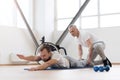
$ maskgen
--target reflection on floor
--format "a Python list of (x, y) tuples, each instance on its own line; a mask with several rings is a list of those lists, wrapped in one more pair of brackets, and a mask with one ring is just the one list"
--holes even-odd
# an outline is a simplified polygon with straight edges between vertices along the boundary
[(120, 65), (113, 65), (113, 66), (109, 72), (94, 72), (93, 69), (89, 68), (85, 69), (80, 69), (64, 70), (48, 70), (34, 71), (30, 71), (24, 70), (24, 68), (28, 68), (32, 66), (32, 67), (36, 65), (31, 65), (29, 66), (25, 65), (23, 66), (0, 66), (0, 79), (3, 80), (120, 80)]

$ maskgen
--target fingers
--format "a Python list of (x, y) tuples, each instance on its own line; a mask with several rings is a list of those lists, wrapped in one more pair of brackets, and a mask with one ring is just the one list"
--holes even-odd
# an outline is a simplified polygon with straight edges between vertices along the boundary
[(24, 55), (18, 54), (17, 55), (20, 59), (24, 59)]
[(29, 69), (27, 70), (29, 71), (38, 71), (38, 69), (34, 67)]

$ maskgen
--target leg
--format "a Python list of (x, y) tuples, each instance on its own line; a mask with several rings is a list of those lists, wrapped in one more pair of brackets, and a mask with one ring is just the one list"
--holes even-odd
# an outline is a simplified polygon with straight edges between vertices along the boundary
[[(87, 65), (92, 65), (92, 66), (96, 65), (96, 64), (95, 60), (98, 55), (95, 51), (95, 49), (93, 49), (92, 56), (91, 55), (91, 60), (90, 64)], [(88, 55), (89, 55), (89, 54), (88, 53)], [(88, 58), (87, 59), (88, 61)]]
[(103, 64), (103, 60), (96, 60), (95, 62), (94, 60), (94, 65), (98, 65)]
[(105, 54), (104, 53), (105, 45), (102, 43), (97, 43), (93, 45), (93, 52), (94, 54), (92, 55), (97, 54), (95, 55), (100, 55), (100, 56), (102, 59), (103, 60), (107, 59), (106, 58)]
[(71, 69), (72, 68), (81, 68), (86, 66), (87, 61), (85, 60), (77, 60), (69, 56), (65, 56), (65, 59), (66, 57), (69, 61)]
[(97, 43), (93, 45), (93, 49), (94, 47), (93, 52), (94, 52), (99, 55), (100, 55), (103, 61), (104, 65), (104, 66), (109, 65), (111, 68), (112, 66), (112, 64), (111, 63), (105, 55), (104, 52), (104, 46), (106, 46), (102, 43)]

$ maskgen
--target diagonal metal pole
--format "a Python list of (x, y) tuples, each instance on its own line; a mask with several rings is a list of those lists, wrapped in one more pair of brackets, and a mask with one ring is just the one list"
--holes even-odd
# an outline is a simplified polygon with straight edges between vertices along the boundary
[(14, 0), (17, 7), (20, 13), (20, 14), (22, 17), (25, 23), (30, 34), (37, 48), (39, 45), (39, 44), (36, 39), (28, 23), (20, 7), (17, 1), (18, 0)]
[(82, 5), (77, 13), (68, 26), (60, 37), (56, 43), (56, 45), (60, 45), (62, 41), (63, 41), (66, 36), (68, 32), (69, 26), (72, 24), (74, 24), (81, 14), (82, 12), (85, 8), (89, 2), (91, 0), (86, 0), (83, 5)]

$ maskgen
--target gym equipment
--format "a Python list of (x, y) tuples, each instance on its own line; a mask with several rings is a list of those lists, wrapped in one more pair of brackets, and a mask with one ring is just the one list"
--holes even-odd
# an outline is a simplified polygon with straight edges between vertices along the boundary
[(50, 46), (52, 51), (57, 51), (60, 52), (58, 51), (62, 49), (63, 50), (65, 55), (67, 55), (66, 49), (63, 47), (58, 46), (50, 42), (45, 42), (45, 37), (43, 36), (41, 40), (41, 44), (37, 47), (39, 48), (36, 48), (35, 53), (35, 55), (37, 55), (41, 46), (45, 44)]
[(60, 47), (60, 45), (63, 40), (67, 34), (68, 33), (68, 29), (70, 25), (75, 23), (78, 18), (81, 14), (82, 12), (85, 8), (90, 0), (86, 0), (79, 10), (75, 16), (66, 29), (63, 33), (55, 44), (50, 42), (45, 42), (44, 36), (41, 41), (42, 41), (41, 44), (38, 43), (29, 25), (20, 7), (17, 1), (18, 0), (14, 0), (17, 8), (18, 8), (19, 11), (21, 16), (22, 17), (24, 21), (31, 36), (36, 46), (36, 49), (35, 54), (36, 56), (38, 52), (41, 45), (43, 44), (47, 44), (51, 46), (52, 50), (58, 50), (63, 49), (66, 56), (67, 54), (66, 49), (64, 47)]
[(110, 66), (106, 65), (108, 66), (98, 66), (100, 67), (97, 66), (93, 67), (94, 71), (96, 72), (101, 71), (99, 72), (107, 71), (107, 73), (110, 69)]
[(17, 1), (18, 0), (14, 0), (15, 3), (17, 8), (18, 8), (19, 11), (21, 16), (22, 16), (23, 20), (24, 20), (25, 24), (26, 25), (29, 32), (37, 48), (39, 46), (39, 42), (38, 44), (37, 40), (34, 35), (26, 19)]
[(98, 68), (100, 67), (96, 66), (92, 68), (94, 69), (94, 71), (96, 72), (100, 69)]

